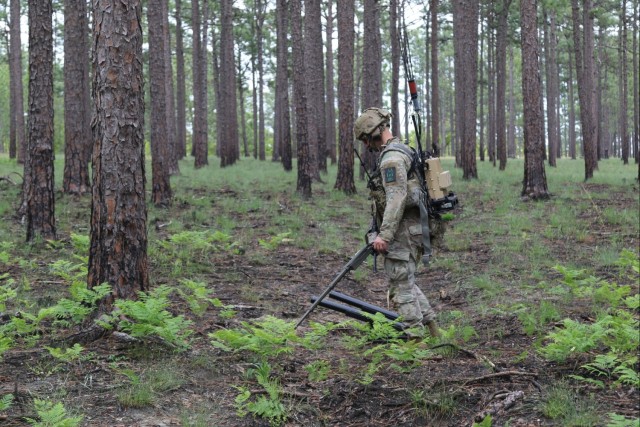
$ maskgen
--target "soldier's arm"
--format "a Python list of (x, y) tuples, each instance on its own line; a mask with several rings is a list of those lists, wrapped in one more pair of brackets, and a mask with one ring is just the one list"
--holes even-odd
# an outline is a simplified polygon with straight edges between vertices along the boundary
[(386, 206), (379, 234), (381, 238), (388, 242), (393, 241), (396, 232), (403, 215), (407, 197), (407, 175), (406, 166), (403, 158), (395, 153), (389, 153), (383, 159), (380, 166), (382, 177), (382, 183), (384, 187), (386, 195)]

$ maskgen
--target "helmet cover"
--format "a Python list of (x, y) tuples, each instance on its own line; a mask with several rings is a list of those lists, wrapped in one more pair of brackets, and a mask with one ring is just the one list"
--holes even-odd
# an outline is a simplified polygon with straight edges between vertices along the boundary
[(354, 137), (358, 140), (375, 137), (379, 135), (381, 126), (390, 127), (390, 120), (392, 115), (387, 109), (373, 107), (365, 110), (356, 120), (354, 124)]

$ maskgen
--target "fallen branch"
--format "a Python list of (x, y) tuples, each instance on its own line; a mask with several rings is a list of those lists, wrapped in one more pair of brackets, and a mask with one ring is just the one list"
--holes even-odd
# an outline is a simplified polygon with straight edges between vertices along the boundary
[(520, 376), (537, 377), (538, 375), (537, 373), (533, 373), (517, 371), (505, 371), (489, 374), (468, 380), (464, 382), (463, 386), (467, 385), (471, 383), (483, 381), (489, 379), (500, 377), (511, 376)]
[(487, 416), (491, 415), (492, 418), (496, 415), (505, 411), (515, 405), (516, 401), (524, 398), (524, 392), (519, 390), (513, 392), (501, 394), (496, 396), (502, 399), (501, 401), (495, 402), (489, 405), (490, 406), (479, 413), (473, 418), (476, 423), (482, 422)]
[(429, 349), (432, 350), (444, 347), (450, 347), (479, 361), (486, 363), (488, 365), (495, 371), (499, 370), (494, 363), (484, 356), (480, 355), (451, 343), (444, 343), (433, 346)]

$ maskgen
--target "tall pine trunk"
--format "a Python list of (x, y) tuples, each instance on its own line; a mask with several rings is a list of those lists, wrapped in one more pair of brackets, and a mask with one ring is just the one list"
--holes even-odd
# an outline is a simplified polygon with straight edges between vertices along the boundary
[[(149, 287), (147, 247), (147, 210), (145, 200), (144, 107), (142, 36), (141, 19), (142, 11), (140, 0), (94, 0), (94, 39), (95, 53), (93, 59), (94, 78), (93, 85), (95, 119), (93, 123), (94, 148), (93, 153), (93, 188), (88, 276), (88, 284), (91, 288), (107, 282), (112, 288), (112, 294), (100, 301), (100, 312), (110, 311), (115, 298), (136, 298), (138, 291), (146, 291)], [(128, 28), (126, 33), (120, 31), (124, 22)]]
[(20, 21), (21, 11), (21, 0), (10, 0), (10, 76), (11, 98), (10, 115), (11, 113), (10, 126), (10, 158), (17, 158), (18, 163), (24, 163), (27, 149), (25, 121), (24, 116), (24, 93), (22, 79), (22, 53)]
[[(296, 71), (293, 75), (293, 94), (295, 110), (297, 158), (297, 182), (296, 191), (303, 199), (307, 199), (311, 198), (312, 194), (311, 182), (313, 177), (307, 130), (307, 107), (306, 90), (307, 86), (304, 77), (305, 73)], [(290, 0), (291, 37), (292, 45), (292, 66), (294, 70), (304, 70), (305, 64), (305, 55), (302, 20), (302, 0)]]
[(89, 163), (91, 155), (91, 124), (89, 70), (88, 22), (86, 0), (65, 0), (64, 29), (64, 111), (65, 133), (65, 158), (63, 180), (63, 191), (67, 193), (83, 194), (89, 191)]
[(152, 164), (152, 201), (157, 206), (165, 206), (170, 204), (172, 196), (170, 184), (170, 175), (171, 153), (169, 149), (169, 142), (167, 115), (166, 72), (163, 11), (162, 2), (165, 0), (148, 0), (147, 11), (148, 15), (149, 71), (150, 97), (151, 106), (150, 123), (150, 132)]
[(53, 140), (54, 136), (53, 83), (53, 29), (52, 25), (53, 9), (51, 0), (29, 0), (28, 14), (29, 18), (29, 87), (28, 154), (25, 164), (29, 163), (28, 171), (30, 184), (26, 198), (27, 232), (27, 241), (31, 241), (37, 236), (47, 239), (56, 239), (54, 180), (54, 163)]
[(184, 48), (182, 21), (182, 15), (181, 0), (175, 0), (176, 44), (176, 107), (177, 111), (176, 122), (176, 136), (177, 156), (180, 160), (186, 156), (186, 96), (185, 73)]
[(284, 170), (290, 172), (292, 168), (291, 121), (289, 95), (289, 80), (288, 76), (289, 66), (288, 44), (289, 24), (287, 4), (287, 0), (277, 0), (276, 12), (277, 50), (276, 79), (276, 93), (275, 106), (276, 110), (275, 121), (275, 125), (276, 132), (274, 136), (277, 140), (275, 144), (278, 148)]
[(336, 182), (334, 188), (342, 191), (346, 194), (353, 194), (357, 191), (354, 182), (354, 143), (353, 128), (355, 112), (354, 104), (355, 100), (354, 95), (355, 88), (354, 81), (354, 42), (355, 38), (354, 23), (355, 5), (353, 0), (339, 0), (337, 4), (338, 48), (338, 73), (340, 77), (338, 84), (339, 135), (338, 170)]
[(431, 45), (431, 101), (432, 127), (432, 148), (435, 156), (440, 156), (440, 141), (439, 139), (440, 125), (439, 86), (438, 73), (438, 0), (430, 0), (431, 16), (431, 37), (430, 41)]
[(335, 102), (334, 75), (333, 31), (333, 27), (334, 17), (332, 13), (332, 0), (327, 0), (326, 30), (325, 35), (326, 65), (325, 88), (326, 95), (325, 120), (327, 153), (331, 161), (331, 165), (335, 164), (337, 160), (336, 153), (336, 125)]
[(542, 92), (539, 64), (539, 47), (537, 31), (537, 0), (521, 0), (520, 11), (521, 23), (522, 75), (522, 85), (524, 124), (524, 151), (525, 155), (523, 188), (521, 195), (526, 198), (535, 200), (549, 198), (546, 179), (543, 152), (544, 143), (542, 110), (540, 108)]
[(235, 89), (235, 61), (233, 31), (233, 0), (221, 0), (220, 19), (221, 26), (220, 37), (220, 97), (221, 103), (225, 108), (218, 114), (221, 120), (218, 124), (221, 129), (221, 138), (224, 142), (224, 148), (221, 152), (221, 166), (224, 167), (234, 164), (238, 159), (239, 148), (237, 114), (237, 95)]

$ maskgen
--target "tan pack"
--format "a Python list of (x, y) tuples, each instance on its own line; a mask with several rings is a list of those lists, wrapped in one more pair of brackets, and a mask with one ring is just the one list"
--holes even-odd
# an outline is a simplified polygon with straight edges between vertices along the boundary
[(452, 184), (451, 176), (449, 171), (443, 171), (439, 158), (429, 158), (424, 162), (426, 183), (430, 199), (435, 200), (443, 199), (449, 192), (449, 188)]

